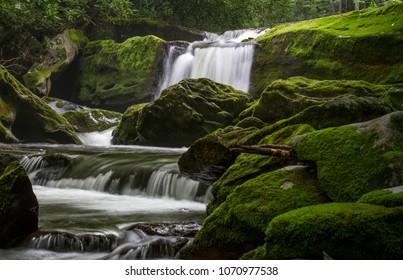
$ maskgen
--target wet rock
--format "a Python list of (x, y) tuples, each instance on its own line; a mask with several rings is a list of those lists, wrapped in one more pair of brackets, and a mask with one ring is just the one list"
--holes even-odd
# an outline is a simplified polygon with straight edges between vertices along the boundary
[(0, 248), (4, 248), (10, 245), (12, 241), (22, 238), (38, 229), (38, 212), (39, 206), (35, 195), (33, 192), (31, 183), (23, 167), (18, 162), (14, 162), (6, 169), (0, 178)]

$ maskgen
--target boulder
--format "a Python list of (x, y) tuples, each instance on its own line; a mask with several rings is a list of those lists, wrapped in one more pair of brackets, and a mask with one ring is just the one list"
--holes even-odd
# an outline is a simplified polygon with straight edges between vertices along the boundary
[(121, 114), (119, 113), (106, 110), (98, 109), (82, 109), (84, 110), (72, 111), (67, 111), (61, 115), (70, 123), (77, 133), (82, 133), (98, 131), (103, 131), (112, 127), (117, 126), (121, 118)]
[(122, 43), (117, 43), (112, 40), (105, 40), (93, 41), (87, 44), (83, 50), (83, 54), (80, 60), (79, 70), (80, 74), (77, 80), (79, 92), (76, 102), (91, 107), (106, 109), (120, 112), (124, 112), (129, 106), (139, 103), (148, 102), (153, 100), (158, 81), (160, 65), (163, 60), (163, 56), (165, 49), (165, 41), (155, 36), (147, 36), (143, 37), (135, 37), (128, 39)]
[[(386, 208), (382, 206), (359, 203), (329, 203), (327, 204), (304, 207), (278, 216), (271, 221), (266, 231), (266, 240), (264, 249), (260, 248), (254, 253), (261, 259), (323, 259), (323, 252), (335, 259), (357, 260), (372, 259), (401, 259), (403, 255), (403, 238), (401, 234), (403, 227), (403, 207)], [(253, 258), (253, 254), (249, 254), (248, 258)]]
[(198, 232), (192, 244), (181, 251), (181, 257), (187, 259), (238, 259), (245, 253), (264, 243), (265, 231), (272, 219), (281, 214), (304, 206), (324, 203), (329, 201), (320, 189), (314, 173), (306, 166), (289, 166), (288, 167), (270, 172), (266, 172), (234, 188), (225, 201), (204, 221), (202, 229)]
[(41, 99), (32, 93), (19, 82), (4, 68), (0, 65), (0, 132), (3, 131), (1, 138), (6, 142), (36, 142), (59, 143), (66, 143), (70, 144), (77, 143), (81, 143), (70, 124), (61, 116), (53, 110)]
[(255, 39), (258, 44), (255, 53), (252, 73), (251, 90), (252, 95), (257, 96), (273, 81), (301, 75), (319, 80), (330, 79), (363, 80), (374, 83), (397, 83), (402, 81), (403, 69), (400, 62), (403, 57), (400, 47), (403, 43), (402, 28), (403, 24), (399, 16), (403, 13), (403, 3), (393, 5), (387, 5), (381, 8), (367, 9), (343, 14), (290, 24), (280, 25), (271, 29), (263, 35)]
[[(369, 108), (361, 110), (373, 111), (369, 106), (378, 107), (391, 107), (398, 102), (391, 102), (389, 98), (385, 98), (391, 94), (402, 94), (402, 87), (395, 85), (377, 85), (362, 81), (318, 80), (309, 79), (304, 77), (294, 77), (284, 80), (277, 80), (270, 84), (262, 93), (258, 101), (252, 106), (242, 113), (241, 117), (253, 116), (269, 124), (272, 124), (281, 120), (290, 118), (308, 108), (316, 106), (325, 106), (324, 111), (335, 104), (335, 102), (344, 103), (344, 108), (357, 107), (357, 105), (350, 105), (348, 100), (355, 100), (356, 103), (368, 103), (359, 106)], [(372, 115), (367, 113), (368, 119)], [(393, 109), (400, 110), (399, 106)], [(347, 110), (343, 108), (340, 113)], [(338, 107), (343, 107), (341, 103)], [(347, 112), (351, 114), (351, 109)], [(339, 117), (336, 113), (334, 117)], [(384, 108), (383, 112), (388, 110)]]
[(10, 246), (13, 241), (26, 236), (34, 232), (38, 229), (38, 210), (39, 206), (35, 195), (33, 192), (31, 183), (23, 167), (17, 162), (15, 162), (8, 166), (0, 178), (0, 248), (4, 248)]
[(58, 35), (52, 39), (47, 41), (46, 50), (38, 62), (36, 62), (24, 76), (24, 82), (26, 87), (39, 96), (48, 96), (51, 91), (52, 85), (74, 61), (78, 58), (79, 51), (87, 41), (86, 37), (82, 33), (81, 31), (70, 29)]
[(368, 193), (362, 196), (357, 202), (384, 206), (387, 207), (392, 207), (403, 206), (403, 186), (399, 186), (395, 187), (378, 190), (376, 190)]
[(239, 113), (246, 109), (249, 104), (252, 100), (250, 95), (226, 85), (214, 82), (208, 79), (203, 78), (201, 79), (187, 79), (182, 81), (178, 84), (172, 86), (163, 91), (160, 98), (149, 104), (140, 107), (130, 108), (129, 111), (132, 117), (125, 113), (119, 126), (115, 131), (113, 141), (116, 144), (134, 144), (176, 147), (188, 146), (198, 139), (219, 128), (236, 124), (238, 120)]
[(403, 181), (403, 111), (398, 111), (370, 121), (316, 131), (294, 138), (291, 144), (299, 159), (312, 162), (316, 165), (318, 179), (322, 188), (333, 201), (342, 202), (353, 202), (357, 200), (363, 195), (375, 189), (380, 189), (402, 185)]

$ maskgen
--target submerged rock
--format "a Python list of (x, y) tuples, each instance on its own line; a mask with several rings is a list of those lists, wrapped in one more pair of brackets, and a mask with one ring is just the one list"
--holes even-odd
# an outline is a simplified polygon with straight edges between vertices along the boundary
[(164, 47), (165, 41), (155, 36), (147, 36), (143, 37), (135, 37), (128, 39), (122, 43), (117, 43), (112, 40), (106, 40), (94, 41), (87, 44), (80, 59), (80, 75), (77, 82), (80, 86), (77, 102), (88, 105), (92, 107), (100, 108), (122, 112), (128, 107), (134, 104), (152, 101), (154, 98), (154, 94), (158, 81), (158, 76), (159, 66), (163, 60)]
[(61, 116), (53, 110), (41, 99), (32, 93), (13, 77), (7, 70), (0, 66), (0, 132), (2, 132), (0, 138), (3, 142), (37, 142), (60, 143), (81, 143), (70, 124)]
[(252, 100), (250, 95), (226, 85), (217, 83), (207, 79), (187, 79), (164, 90), (160, 98), (149, 104), (129, 108), (127, 113), (125, 113), (120, 124), (114, 133), (113, 143), (118, 144), (136, 144), (175, 147), (189, 146), (193, 142), (198, 139), (219, 128), (237, 123), (239, 113), (243, 111)]
[(33, 192), (31, 183), (23, 167), (17, 162), (13, 162), (4, 172), (0, 178), (0, 248), (4, 248), (11, 245), (11, 242), (19, 238), (22, 238), (31, 233), (35, 232), (38, 228), (38, 210), (39, 206), (35, 195)]

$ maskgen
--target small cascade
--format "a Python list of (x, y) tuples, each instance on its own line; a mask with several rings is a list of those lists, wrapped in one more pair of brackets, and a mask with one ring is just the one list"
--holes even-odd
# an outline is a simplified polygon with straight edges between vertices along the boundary
[(186, 200), (206, 202), (208, 187), (181, 174), (176, 162), (180, 154), (169, 154), (163, 155), (160, 151), (156, 152), (130, 153), (118, 151), (114, 152), (117, 148), (102, 154), (86, 151), (81, 153), (69, 154), (58, 153), (47, 155), (26, 156), (20, 161), (27, 171), (33, 185), (45, 186), (50, 188), (67, 189), (78, 189), (127, 195), (143, 195), (151, 197), (173, 198), (180, 200)]
[(92, 234), (80, 235), (76, 235), (68, 233), (62, 233), (54, 232), (52, 233), (45, 233), (38, 236), (32, 237), (25, 241), (25, 246), (36, 249), (41, 249), (53, 251), (58, 252), (69, 252), (73, 251), (78, 252), (110, 252), (117, 247), (117, 241), (115, 236), (96, 235)]
[(138, 229), (135, 229), (127, 234), (131, 237), (122, 244), (119, 246), (109, 254), (103, 257), (102, 259), (115, 260), (139, 260), (162, 259), (174, 259), (179, 249), (185, 245), (190, 240), (187, 238), (172, 236), (167, 236), (149, 235)]
[(249, 91), (250, 76), (253, 59), (255, 44), (250, 42), (241, 42), (247, 39), (255, 38), (263, 34), (267, 30), (238, 30), (234, 31), (228, 31), (221, 35), (210, 33), (206, 33), (206, 37), (204, 41), (197, 41), (190, 44), (186, 49), (182, 45), (172, 45), (167, 53), (167, 56), (164, 63), (163, 76), (160, 82), (157, 98), (162, 91), (169, 86), (177, 83), (186, 78), (208, 78), (218, 82), (230, 85), (237, 89), (245, 91)]
[(104, 146), (108, 146), (111, 145), (112, 135), (112, 133), (115, 127), (113, 127), (103, 131), (95, 132), (79, 133), (78, 135), (80, 139), (84, 145)]

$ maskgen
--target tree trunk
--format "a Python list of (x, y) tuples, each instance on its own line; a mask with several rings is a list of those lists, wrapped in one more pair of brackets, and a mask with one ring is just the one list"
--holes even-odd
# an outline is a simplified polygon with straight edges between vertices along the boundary
[(355, 10), (360, 10), (360, 1), (358, 0), (354, 0), (355, 6)]
[(240, 146), (234, 147), (230, 149), (232, 152), (243, 153), (257, 154), (278, 157), (286, 158), (291, 159), (295, 159), (296, 157), (294, 152), (291, 147), (282, 145), (260, 145), (258, 146)]

